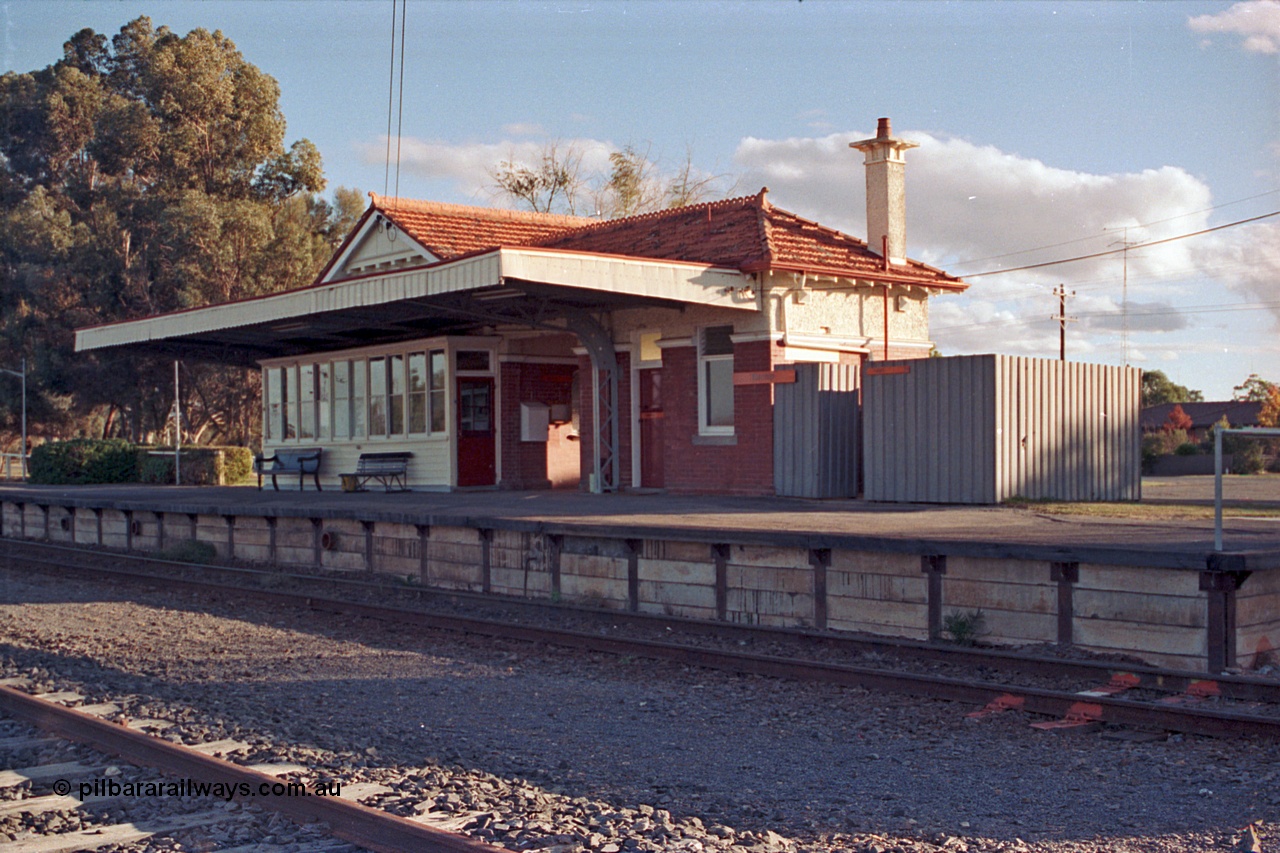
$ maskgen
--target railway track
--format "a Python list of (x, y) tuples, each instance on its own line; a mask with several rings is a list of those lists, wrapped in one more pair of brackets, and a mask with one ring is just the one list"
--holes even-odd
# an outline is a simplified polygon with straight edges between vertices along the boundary
[[(1117, 662), (1076, 660), (893, 640), (710, 623), (610, 611), (594, 612), (462, 593), (216, 565), (196, 565), (59, 545), (3, 540), (6, 565), (88, 573), (129, 581), (162, 582), (168, 587), (246, 595), (257, 600), (462, 633), (560, 646), (592, 652), (668, 661), (726, 671), (828, 683), (958, 701), (979, 707), (969, 715), (977, 719), (1013, 709), (1050, 717), (1034, 724), (1044, 728), (1094, 728), (1109, 724), (1140, 729), (1215, 735), (1280, 736), (1280, 682), (1237, 675), (1215, 677)], [(434, 611), (410, 605), (445, 603)], [(573, 621), (572, 629), (547, 623)], [(389, 597), (403, 600), (399, 607), (386, 603)], [(468, 615), (461, 610), (478, 610), (486, 615)]]
[(231, 759), (230, 754), (247, 751), (250, 744), (229, 739), (184, 746), (153, 734), (175, 724), (157, 719), (107, 721), (121, 709), (112, 703), (82, 704), (84, 697), (68, 691), (33, 695), (25, 678), (0, 679), (0, 820), (7, 853), (70, 853), (157, 839), (181, 838), (187, 849), (215, 849), (228, 853), (268, 853), (304, 849), (318, 853), (360, 853), (365, 850), (399, 853), (410, 850), (432, 853), (492, 853), (498, 848), (358, 803), (358, 799), (386, 790), (376, 785), (346, 786), (314, 778), (309, 768), (282, 762), (246, 763)]

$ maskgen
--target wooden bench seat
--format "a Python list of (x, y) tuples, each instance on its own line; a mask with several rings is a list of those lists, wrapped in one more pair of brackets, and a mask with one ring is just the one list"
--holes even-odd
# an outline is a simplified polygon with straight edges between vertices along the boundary
[(344, 482), (344, 491), (351, 483), (353, 491), (364, 491), (369, 481), (374, 480), (382, 484), (387, 492), (394, 491), (408, 491), (407, 482), (407, 465), (413, 454), (409, 452), (380, 452), (376, 453), (361, 453), (354, 472), (340, 475)]
[(305, 478), (308, 474), (312, 476), (317, 490), (322, 491), (318, 475), (322, 453), (322, 448), (292, 448), (278, 450), (272, 455), (268, 456), (261, 454), (256, 455), (253, 467), (258, 476), (258, 489), (263, 490), (263, 475), (270, 475), (274, 490), (279, 490), (277, 475), (297, 473), (299, 477), (299, 490), (305, 490)]

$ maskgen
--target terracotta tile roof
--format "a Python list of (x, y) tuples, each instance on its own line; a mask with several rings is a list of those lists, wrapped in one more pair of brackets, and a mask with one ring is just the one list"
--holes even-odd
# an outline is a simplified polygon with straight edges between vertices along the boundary
[(1143, 432), (1151, 432), (1161, 430), (1175, 406), (1181, 406), (1184, 413), (1192, 420), (1192, 429), (1206, 429), (1216, 424), (1221, 418), (1226, 417), (1232, 427), (1252, 427), (1259, 426), (1258, 420), (1262, 406), (1262, 402), (1248, 401), (1212, 401), (1210, 402), (1189, 402), (1160, 404), (1142, 409), (1140, 416), (1140, 424)]
[(951, 289), (968, 287), (959, 279), (914, 260), (885, 270), (882, 259), (861, 240), (776, 207), (767, 201), (767, 188), (754, 195), (603, 221), (585, 218), (387, 198), (372, 194), (373, 205), (441, 259), (499, 246), (534, 246), (592, 253), (705, 263), (745, 271), (788, 270), (914, 283)]
[(472, 252), (502, 246), (529, 245), (551, 234), (596, 223), (590, 218), (460, 205), (389, 197), (371, 193), (371, 209), (376, 209), (439, 258), (448, 259)]

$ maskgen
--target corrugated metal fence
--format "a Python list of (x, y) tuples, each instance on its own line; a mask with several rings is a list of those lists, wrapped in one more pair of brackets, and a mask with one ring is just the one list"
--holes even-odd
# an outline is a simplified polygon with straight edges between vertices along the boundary
[(776, 495), (821, 498), (855, 497), (858, 490), (859, 422), (858, 369), (856, 365), (803, 363), (795, 365), (796, 383), (775, 385), (774, 426), (774, 480)]
[(1137, 500), (1140, 496), (1140, 369), (999, 355), (982, 355), (869, 364), (863, 376), (864, 430), (864, 495), (868, 500), (909, 502), (996, 503), (1012, 497), (1069, 500)]

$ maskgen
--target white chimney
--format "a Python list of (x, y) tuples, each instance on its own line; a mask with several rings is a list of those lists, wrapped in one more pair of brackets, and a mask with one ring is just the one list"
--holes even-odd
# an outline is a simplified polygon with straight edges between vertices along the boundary
[(889, 264), (902, 264), (906, 262), (904, 151), (920, 144), (891, 137), (890, 118), (879, 118), (876, 138), (850, 143), (850, 147), (863, 151), (865, 159), (868, 248), (885, 258)]

